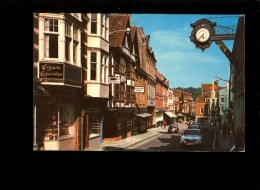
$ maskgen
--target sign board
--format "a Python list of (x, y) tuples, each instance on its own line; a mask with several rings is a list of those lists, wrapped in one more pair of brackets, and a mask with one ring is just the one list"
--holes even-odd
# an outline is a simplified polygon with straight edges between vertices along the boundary
[(115, 76), (109, 77), (109, 83), (112, 84), (120, 84), (120, 75), (116, 74)]
[(53, 63), (39, 63), (39, 78), (48, 78), (63, 79), (63, 64)]
[(88, 113), (95, 113), (100, 112), (100, 108), (88, 108)]
[(144, 86), (137, 86), (134, 88), (134, 92), (137, 93), (144, 93)]

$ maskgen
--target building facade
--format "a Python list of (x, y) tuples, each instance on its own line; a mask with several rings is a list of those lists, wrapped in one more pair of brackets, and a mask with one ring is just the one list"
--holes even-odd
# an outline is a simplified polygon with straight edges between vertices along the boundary
[(33, 117), (34, 119), (33, 123), (34, 149), (39, 150), (82, 150), (81, 125), (81, 104), (83, 87), (82, 86), (82, 73), (81, 50), (81, 41), (82, 35), (81, 30), (87, 19), (78, 13), (34, 13), (34, 70), (33, 74), (34, 86)]

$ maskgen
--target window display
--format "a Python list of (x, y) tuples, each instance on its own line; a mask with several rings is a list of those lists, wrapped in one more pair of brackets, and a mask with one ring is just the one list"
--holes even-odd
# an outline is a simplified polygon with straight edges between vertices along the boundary
[(72, 105), (68, 103), (63, 103), (65, 104), (54, 106), (53, 106), (47, 110), (46, 122), (45, 129), (45, 135), (44, 140), (57, 140), (66, 138), (74, 136), (73, 135), (73, 127), (74, 110)]

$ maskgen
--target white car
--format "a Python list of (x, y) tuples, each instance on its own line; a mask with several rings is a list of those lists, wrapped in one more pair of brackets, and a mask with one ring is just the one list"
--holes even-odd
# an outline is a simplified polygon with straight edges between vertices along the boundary
[(180, 139), (180, 144), (181, 146), (185, 145), (189, 146), (189, 145), (193, 146), (196, 145), (200, 145), (202, 144), (203, 136), (200, 129), (185, 129), (183, 134)]

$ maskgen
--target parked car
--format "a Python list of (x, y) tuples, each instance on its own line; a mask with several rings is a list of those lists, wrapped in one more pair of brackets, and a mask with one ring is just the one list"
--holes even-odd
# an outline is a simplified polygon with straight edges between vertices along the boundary
[(194, 124), (195, 121), (191, 120), (189, 120), (187, 124), (190, 125)]
[(178, 133), (179, 131), (179, 129), (178, 124), (174, 123), (172, 124), (170, 124), (168, 128), (168, 131), (169, 133), (174, 132)]
[(203, 136), (200, 129), (185, 129), (183, 134), (180, 139), (180, 144), (181, 146), (185, 145), (189, 146), (189, 145), (193, 146), (196, 145), (200, 145), (202, 144)]
[(201, 130), (204, 131), (208, 130), (208, 125), (204, 123), (202, 123), (199, 125)]
[(192, 124), (194, 125), (188, 125), (187, 129), (200, 129), (200, 126), (198, 125)]

